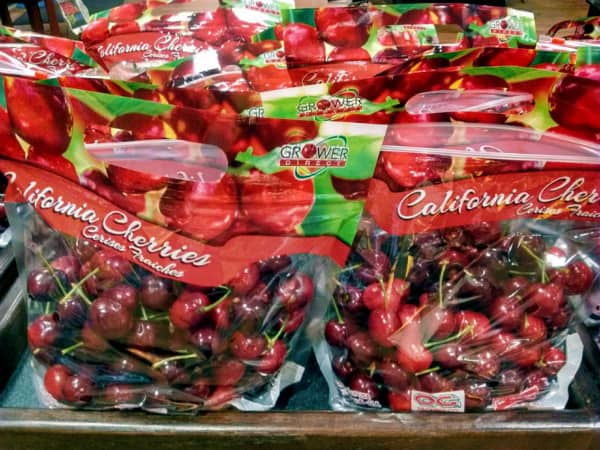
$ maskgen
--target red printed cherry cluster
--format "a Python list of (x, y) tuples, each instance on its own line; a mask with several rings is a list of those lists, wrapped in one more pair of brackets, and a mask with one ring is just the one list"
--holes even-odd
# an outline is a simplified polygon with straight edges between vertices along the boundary
[(340, 389), (351, 403), (369, 407), (388, 407), (395, 411), (411, 411), (411, 390), (433, 393), (452, 391), (464, 391), (466, 410), (479, 410), (499, 405), (501, 401), (512, 403), (535, 398), (547, 391), (557, 373), (567, 361), (562, 345), (572, 314), (568, 296), (585, 293), (592, 285), (594, 274), (588, 265), (575, 253), (549, 243), (541, 235), (528, 231), (509, 232), (499, 223), (482, 223), (401, 237), (388, 234), (367, 223), (355, 241), (355, 249), (348, 268), (342, 274), (332, 303), (335, 316), (325, 325), (325, 337), (333, 352), (332, 368), (338, 379)]
[(302, 257), (276, 256), (249, 265), (226, 285), (210, 288), (189, 285), (156, 276), (131, 263), (117, 253), (99, 248), (89, 240), (79, 239), (70, 253), (48, 260), (40, 257), (41, 265), (30, 272), (27, 281), (32, 310), (39, 312), (28, 328), (28, 342), (36, 358), (48, 366), (44, 379), (45, 389), (59, 402), (80, 407), (104, 407), (130, 405), (175, 411), (216, 408), (243, 394), (260, 393), (284, 363), (290, 349), (290, 339), (303, 323), (305, 312), (315, 294), (313, 278), (297, 268), (304, 264)]

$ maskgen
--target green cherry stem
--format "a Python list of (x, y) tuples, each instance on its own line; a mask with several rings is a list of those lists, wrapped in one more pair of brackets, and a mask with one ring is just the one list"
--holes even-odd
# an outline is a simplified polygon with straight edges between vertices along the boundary
[(530, 256), (539, 264), (543, 264), (544, 262), (544, 260), (534, 253), (528, 246), (524, 244), (520, 244), (520, 246), (524, 249), (526, 253)]
[(354, 264), (356, 265), (349, 266), (339, 271), (339, 273), (343, 273), (345, 272), (352, 271), (362, 266), (362, 264)]
[(232, 291), (232, 289), (228, 287), (224, 286), (221, 286), (226, 289), (226, 293), (218, 299), (213, 303), (207, 306), (200, 309), (201, 312), (204, 313), (208, 312), (214, 309), (226, 299), (228, 298)]
[(475, 327), (471, 324), (462, 329), (461, 331), (456, 334), (440, 340), (434, 341), (430, 341), (424, 344), (424, 347), (428, 349), (449, 343), (459, 339), (463, 336), (467, 334), (472, 332), (473, 328)]
[(438, 297), (439, 307), (443, 307), (444, 302), (443, 293), (443, 282), (448, 264), (444, 263), (441, 268), (439, 280), (438, 285)]
[(149, 317), (146, 309), (142, 303), (140, 303), (140, 310), (142, 315), (142, 319), (146, 321), (149, 320)]
[(45, 258), (40, 250), (38, 253), (38, 255), (42, 262), (50, 272), (57, 285), (61, 291), (61, 292), (64, 296), (67, 292), (61, 281), (56, 275), (55, 269), (52, 266), (46, 258)]
[(60, 301), (61, 304), (66, 302), (76, 293), (80, 294), (84, 300), (89, 304), (91, 304), (91, 302), (80, 289), (85, 283), (89, 279), (95, 275), (99, 271), (98, 267), (89, 273), (80, 280), (77, 284), (73, 285), (69, 291), (64, 294), (64, 297)]
[(197, 359), (198, 355), (195, 353), (191, 353), (189, 354), (173, 356), (163, 359), (152, 364), (152, 369), (156, 369), (160, 367), (169, 362), (184, 360)]
[(282, 325), (277, 332), (273, 337), (269, 337), (267, 333), (264, 334), (265, 338), (267, 342), (267, 346), (269, 349), (272, 348), (276, 341), (280, 338), (284, 331), (286, 326), (287, 326), (288, 319), (286, 318)]
[(441, 368), (440, 366), (434, 366), (436, 367), (429, 368), (420, 372), (416, 373), (415, 372), (415, 376), (420, 376), (435, 372), (436, 372), (442, 369)]
[(336, 301), (334, 297), (332, 295), (331, 301), (337, 320), (337, 321), (339, 324), (343, 324), (345, 323), (338, 306)]
[(64, 348), (61, 352), (62, 355), (66, 355), (83, 346), (84, 346), (84, 343), (83, 342), (79, 342), (75, 344), (68, 347)]
[(167, 319), (169, 319), (169, 313), (160, 313), (158, 314), (154, 314), (149, 316), (148, 315), (146, 320), (153, 321), (159, 321)]

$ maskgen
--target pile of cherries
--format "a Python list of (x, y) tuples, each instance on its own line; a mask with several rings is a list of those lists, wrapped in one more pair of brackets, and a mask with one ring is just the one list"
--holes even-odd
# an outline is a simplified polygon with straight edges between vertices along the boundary
[(346, 402), (367, 407), (388, 407), (394, 411), (411, 411), (411, 390), (433, 393), (464, 390), (466, 411), (498, 407), (500, 401), (510, 398), (531, 400), (546, 392), (558, 372), (567, 362), (562, 345), (573, 313), (568, 300), (569, 296), (585, 293), (591, 286), (595, 274), (578, 254), (547, 242), (543, 236), (529, 231), (508, 231), (499, 223), (481, 223), (400, 237), (383, 232), (365, 218), (348, 267), (340, 277), (332, 304), (333, 318), (325, 324), (325, 337), (332, 350), (332, 368), (338, 379), (338, 386)]
[(27, 282), (32, 311), (37, 311), (28, 329), (28, 340), (34, 356), (48, 367), (44, 380), (45, 389), (58, 401), (72, 406), (97, 408), (129, 405), (178, 412), (221, 407), (229, 401), (244, 394), (259, 394), (283, 365), (290, 350), (290, 340), (303, 323), (306, 310), (315, 295), (315, 285), (311, 276), (299, 269), (307, 263), (301, 257), (277, 256), (249, 265), (225, 285), (207, 289), (156, 276), (131, 263), (117, 253), (96, 247), (90, 240), (78, 239), (70, 253), (47, 260), (40, 256), (40, 265), (29, 273)]

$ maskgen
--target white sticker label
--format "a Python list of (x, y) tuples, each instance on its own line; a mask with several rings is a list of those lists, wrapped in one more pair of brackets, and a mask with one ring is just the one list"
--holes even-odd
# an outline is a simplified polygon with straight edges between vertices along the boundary
[(430, 411), (453, 412), (465, 412), (465, 398), (464, 391), (453, 391), (437, 393), (431, 393), (412, 390), (411, 393), (411, 411)]

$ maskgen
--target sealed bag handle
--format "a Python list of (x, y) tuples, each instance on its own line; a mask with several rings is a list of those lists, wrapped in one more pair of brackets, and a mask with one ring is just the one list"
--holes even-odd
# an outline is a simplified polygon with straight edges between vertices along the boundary
[(479, 90), (443, 90), (426, 92), (417, 94), (408, 100), (406, 104), (406, 111), (411, 114), (426, 114), (460, 112), (480, 112), (504, 114), (517, 111), (525, 112), (531, 109), (534, 103), (534, 98), (532, 94), (524, 92), (514, 92), (490, 89), (481, 89)]

